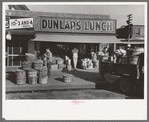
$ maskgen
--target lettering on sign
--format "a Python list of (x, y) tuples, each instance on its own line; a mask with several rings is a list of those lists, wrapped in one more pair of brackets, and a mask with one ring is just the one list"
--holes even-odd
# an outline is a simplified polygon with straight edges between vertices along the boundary
[(51, 18), (41, 17), (40, 30), (41, 31), (58, 32), (69, 32), (86, 33), (111, 33), (115, 34), (116, 30), (116, 20), (93, 20), (77, 19), (66, 19), (60, 18), (62, 19)]
[(10, 19), (10, 29), (14, 29), (25, 28), (32, 28), (33, 26), (33, 18), (21, 18), (17, 19)]
[(5, 27), (6, 28), (8, 29), (9, 27), (9, 19), (11, 18), (7, 17), (6, 16)]

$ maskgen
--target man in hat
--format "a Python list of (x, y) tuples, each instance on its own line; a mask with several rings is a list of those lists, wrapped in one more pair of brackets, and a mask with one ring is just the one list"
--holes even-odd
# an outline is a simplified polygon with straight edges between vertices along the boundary
[(46, 53), (44, 55), (47, 61), (48, 75), (49, 78), (51, 75), (51, 66), (52, 58), (52, 54), (50, 50), (50, 48), (46, 48)]

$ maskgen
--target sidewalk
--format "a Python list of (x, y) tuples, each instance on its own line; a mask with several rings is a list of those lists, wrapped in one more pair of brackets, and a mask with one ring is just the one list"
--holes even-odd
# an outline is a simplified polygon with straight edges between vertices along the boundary
[[(99, 78), (98, 70), (88, 70), (76, 69), (78, 70), (73, 70), (69, 71), (65, 70), (63, 71), (57, 70), (59, 71), (51, 71), (51, 76), (49, 79), (47, 84), (38, 84), (32, 85), (28, 84), (20, 85), (15, 84), (15, 78), (14, 71), (12, 72), (6, 73), (6, 92), (11, 92), (28, 91), (34, 91), (51, 90), (61, 90), (80, 89), (97, 89), (95, 88), (102, 89), (110, 89), (110, 84), (108, 83), (112, 82), (111, 83), (115, 81), (118, 77), (114, 77), (110, 75), (107, 74), (106, 77), (106, 81), (100, 81)], [(63, 75), (65, 74), (71, 74), (72, 76), (72, 81), (69, 83), (64, 83), (63, 80)], [(12, 76), (10, 77), (8, 79), (8, 76)]]
[[(98, 79), (98, 71), (96, 70), (85, 70), (77, 69), (79, 70), (63, 71), (52, 71), (51, 73), (51, 77), (48, 82), (47, 84), (42, 84), (28, 85), (30, 84), (19, 85), (15, 84), (15, 77), (13, 72), (6, 73), (6, 92), (11, 92), (28, 91), (34, 91), (49, 90), (53, 90), (70, 89), (93, 89), (97, 88), (98, 85), (97, 84), (101, 82)], [(65, 74), (71, 74), (72, 76), (72, 82), (68, 83), (64, 83), (63, 80), (63, 75)], [(7, 77), (11, 75), (11, 78), (9, 78)]]

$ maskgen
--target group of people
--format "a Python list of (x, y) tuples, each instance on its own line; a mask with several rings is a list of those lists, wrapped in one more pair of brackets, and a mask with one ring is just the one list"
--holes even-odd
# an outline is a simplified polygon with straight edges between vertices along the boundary
[[(48, 70), (48, 74), (47, 74), (49, 78), (51, 75), (51, 70), (52, 56), (52, 51), (51, 53), (50, 48), (46, 48), (46, 51), (43, 56), (44, 65), (47, 66)], [(77, 67), (78, 57), (78, 50), (79, 49), (76, 48), (72, 49), (72, 54), (73, 62), (73, 66), (76, 70)]]
[[(50, 48), (46, 48), (46, 52), (44, 54), (44, 59), (43, 59), (45, 63), (43, 64), (47, 65), (48, 71), (48, 76), (49, 78), (51, 74), (51, 70), (52, 56), (52, 51), (51, 53)], [(97, 59), (97, 55), (103, 56), (107, 56), (106, 55), (109, 51), (109, 47), (104, 47), (102, 51), (96, 54), (93, 50), (91, 50), (90, 55), (91, 60), (95, 60)], [(78, 52), (79, 52), (77, 48), (73, 48), (71, 52), (72, 54), (73, 66), (76, 70), (77, 67), (78, 57)], [(117, 63), (120, 62), (121, 57), (126, 55), (126, 51), (120, 48), (118, 49), (114, 52), (115, 58), (116, 56), (116, 61)]]
[[(117, 60), (114, 62), (119, 63), (121, 62), (121, 58), (127, 55), (127, 51), (123, 49), (120, 47), (118, 47), (114, 52), (113, 50), (112, 57), (113, 55), (113, 60)], [(98, 53), (98, 55), (103, 56), (109, 56), (107, 54), (109, 51), (109, 47), (104, 47), (102, 51)], [(127, 48), (128, 50), (130, 47), (130, 45), (128, 45)]]

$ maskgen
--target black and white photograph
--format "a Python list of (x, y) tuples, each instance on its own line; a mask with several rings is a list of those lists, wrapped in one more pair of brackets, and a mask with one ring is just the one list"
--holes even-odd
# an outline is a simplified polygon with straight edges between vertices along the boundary
[[(147, 120), (147, 44), (147, 2), (117, 2), (105, 3), (96, 2), (72, 3), (63, 2), (59, 3), (41, 2), (37, 3), (33, 2), (3, 2), (3, 32), (2, 30), (3, 40), (2, 52), (3, 56), (3, 91), (4, 115), (9, 120), (27, 120), (28, 118), (32, 119), (57, 120), (96, 120)], [(46, 113), (45, 115), (41, 114), (46, 108), (51, 109), (49, 115)], [(37, 112), (34, 116), (22, 114), (29, 111), (30, 114)], [(62, 114), (57, 116), (56, 107), (62, 108), (58, 113)], [(18, 111), (19, 109), (22, 116), (17, 117)], [(17, 114), (16, 114), (9, 108), (16, 110)], [(83, 109), (88, 113), (83, 114)], [(92, 109), (92, 113), (88, 112), (88, 110)], [(76, 115), (73, 115), (73, 110), (75, 111)], [(31, 108), (26, 109), (27, 106)]]

